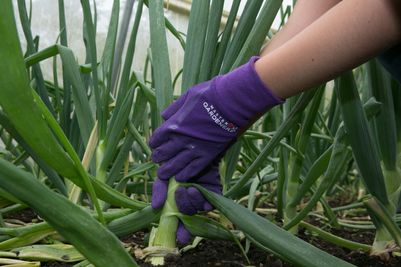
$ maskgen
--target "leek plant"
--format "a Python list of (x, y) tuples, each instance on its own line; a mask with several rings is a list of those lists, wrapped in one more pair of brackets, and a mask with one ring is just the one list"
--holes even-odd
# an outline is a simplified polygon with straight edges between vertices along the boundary
[[(392, 81), (391, 78), (378, 63), (375, 59), (367, 64), (367, 72), (370, 89), (371, 94), (382, 103), (382, 110), (375, 119), (371, 129), (376, 133), (381, 166), (385, 187), (385, 192), (388, 198), (389, 204), (385, 207), (391, 217), (395, 216), (399, 201), (401, 189), (401, 175), (399, 162), (397, 159), (400, 152), (397, 143), (397, 134), (396, 117), (394, 105), (392, 85), (398, 90), (398, 84)], [(391, 247), (391, 242), (395, 240), (389, 232), (387, 228), (383, 226), (380, 220), (376, 224), (378, 229), (373, 247), (372, 254), (381, 254)], [(381, 201), (382, 204), (386, 204), (385, 202)], [(397, 245), (400, 245), (399, 240)]]
[[(162, 121), (160, 114), (174, 99), (174, 92), (182, 93), (193, 85), (229, 71), (247, 61), (250, 56), (258, 54), (267, 37), (272, 35), (271, 25), (277, 14), (281, 14), (283, 24), (291, 9), (282, 5), (282, 0), (246, 1), (243, 11), (239, 14), (240, 0), (233, 0), (226, 22), (222, 27), (224, 0), (194, 0), (191, 6), (187, 33), (181, 34), (165, 16), (162, 0), (127, 0), (120, 20), (120, 0), (113, 1), (107, 37), (102, 50), (96, 42), (96, 6), (91, 6), (88, 0), (81, 0), (84, 20), (83, 27), (86, 58), (82, 65), (78, 64), (68, 42), (67, 33), (70, 26), (66, 20), (63, 0), (58, 0), (59, 38), (55, 44), (40, 51), (30, 27), (31, 13), (23, 0), (17, 2), (19, 18), (27, 45), (22, 52), (11, 0), (5, 0), (0, 11), (0, 31), (4, 37), (0, 45), (0, 74), (0, 262), (37, 265), (37, 261), (53, 260), (75, 262), (75, 266), (138, 266), (117, 238), (143, 230), (150, 230), (149, 246), (142, 252), (152, 264), (161, 265), (168, 253), (180, 254), (175, 238), (179, 219), (194, 236), (236, 242), (245, 255), (251, 244), (296, 266), (354, 266), (312, 246), (295, 235), (301, 227), (338, 246), (385, 256), (400, 245), (399, 217), (396, 213), (399, 200), (401, 180), (400, 172), (401, 118), (399, 86), (373, 61), (328, 83), (290, 99), (281, 107), (276, 107), (254, 124), (227, 152), (220, 166), (224, 196), (214, 194), (195, 184), (216, 209), (213, 213), (189, 216), (178, 213), (173, 194), (179, 184), (171, 177), (167, 202), (162, 210), (153, 210), (149, 203), (157, 166), (150, 161), (150, 150), (146, 141)], [(375, 242), (370, 246), (336, 236), (307, 222), (310, 215), (319, 218), (325, 226), (377, 229)], [(150, 49), (142, 72), (133, 69), (139, 27), (146, 10), (150, 19)], [(364, 187), (368, 192), (361, 201), (355, 197), (349, 205), (334, 208), (329, 202), (340, 190)], [(168, 33), (177, 38), (184, 52), (183, 68), (177, 73), (172, 73), (167, 38)], [(45, 221), (16, 225), (6, 219), (7, 214), (31, 207)], [(341, 217), (344, 212), (368, 212), (372, 221), (347, 220)], [(46, 60), (53, 60), (53, 80), (45, 80), (40, 63)], [(54, 245), (39, 244), (46, 238), (54, 241)]]

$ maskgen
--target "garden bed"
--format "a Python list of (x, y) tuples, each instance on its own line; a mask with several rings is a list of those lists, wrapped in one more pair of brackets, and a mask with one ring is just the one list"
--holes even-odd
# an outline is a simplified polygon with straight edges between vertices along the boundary
[[(182, 267), (197, 266), (221, 266), (226, 267), (249, 266), (237, 245), (231, 242), (225, 241), (202, 240), (196, 248), (189, 250), (181, 255), (181, 257), (167, 257), (165, 266), (178, 266)], [(302, 239), (331, 254), (357, 266), (370, 267), (379, 267), (384, 266), (392, 267), (401, 266), (401, 257), (391, 257), (389, 261), (385, 262), (377, 257), (370, 256), (365, 253), (338, 247), (313, 235), (301, 228), (298, 235)], [(248, 254), (251, 266), (262, 267), (292, 267), (293, 265), (284, 262), (270, 254), (264, 252), (252, 246)], [(372, 244), (374, 237), (374, 231), (366, 230), (330, 229), (330, 232), (345, 239), (365, 244)], [(120, 238), (123, 242), (132, 247), (131, 253), (134, 257), (142, 249), (146, 247), (147, 233), (142, 231)], [(17, 213), (7, 216), (7, 219), (16, 219), (25, 222), (30, 222), (38, 219), (35, 213), (31, 209), (26, 209)], [(72, 266), (75, 264), (54, 262), (44, 262), (41, 266), (48, 267), (66, 267)], [(151, 265), (136, 257), (136, 260), (140, 266), (149, 267), (153, 265)], [(309, 222), (319, 226), (319, 221), (314, 220)]]
[[(170, 257), (166, 259), (166, 266), (178, 266), (182, 267), (199, 266), (213, 266), (232, 267), (249, 266), (236, 245), (230, 242), (222, 241), (217, 241), (203, 240), (198, 247), (187, 252), (180, 257)], [(314, 237), (301, 230), (300, 237), (327, 252), (345, 260), (357, 266), (370, 267), (382, 267), (380, 266), (392, 267), (401, 266), (401, 257), (391, 258), (389, 262), (383, 262), (377, 257), (372, 257), (364, 253), (343, 249)], [(280, 260), (275, 257), (252, 247), (248, 255), (252, 266), (261, 267), (289, 267), (293, 266)], [(337, 229), (336, 234), (343, 234), (344, 237), (351, 236), (355, 237), (354, 241), (363, 242), (369, 242), (374, 235), (373, 232), (368, 231), (364, 232), (353, 233), (349, 231), (338, 231)], [(139, 233), (123, 239), (125, 242), (129, 242), (134, 246), (145, 247), (142, 241), (143, 233)], [(72, 264), (56, 263), (45, 263), (41, 266), (52, 267), (74, 266)], [(140, 266), (152, 266), (146, 263), (139, 259), (136, 259)]]
[[(199, 246), (195, 249), (188, 251), (179, 258), (169, 258), (165, 266), (178, 266), (182, 267), (197, 266), (223, 266), (227, 267), (244, 266), (249, 266), (238, 248), (234, 243), (223, 241), (219, 241), (203, 240)], [(341, 248), (311, 235), (302, 230), (299, 235), (302, 239), (327, 252), (335, 256), (345, 260), (357, 266), (369, 267), (384, 266), (401, 266), (401, 257), (392, 257), (389, 262), (383, 262), (377, 257), (372, 257), (365, 253)], [(251, 248), (248, 256), (252, 266), (263, 267), (289, 267), (294, 265), (286, 263), (275, 257), (256, 248)], [(333, 230), (334, 234), (348, 239), (354, 241), (367, 244), (371, 244), (374, 236), (374, 231), (363, 231)], [(133, 236), (132, 239), (126, 239), (135, 244), (143, 246), (142, 238)], [(150, 265), (138, 260), (141, 266), (152, 266)]]

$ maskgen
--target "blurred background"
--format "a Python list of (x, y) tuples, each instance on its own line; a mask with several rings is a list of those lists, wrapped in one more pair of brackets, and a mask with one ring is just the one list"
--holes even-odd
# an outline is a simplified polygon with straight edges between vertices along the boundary
[[(32, 2), (32, 15), (31, 28), (34, 36), (40, 36), (39, 45), (39, 50), (55, 44), (59, 35), (58, 16), (58, 1), (50, 0), (26, 0), (26, 4), (28, 9), (30, 8), (30, 2)], [(64, 0), (68, 32), (67, 33), (69, 46), (74, 52), (79, 64), (83, 64), (85, 59), (85, 50), (82, 36), (83, 22), (83, 18), (80, 1), (78, 0)], [(192, 0), (165, 0), (165, 15), (179, 31), (186, 32), (191, 4)], [(96, 0), (97, 20), (97, 42), (98, 56), (102, 51), (106, 37), (113, 1), (109, 0)], [(145, 9), (142, 16), (142, 20), (140, 24), (139, 32), (134, 62), (134, 69), (137, 71), (142, 71), (149, 46), (149, 23), (147, 10)], [(183, 56), (183, 51), (178, 41), (167, 31), (171, 69), (173, 74), (178, 72), (182, 66)], [(46, 79), (52, 72), (52, 61), (48, 60), (41, 64)], [(278, 30), (281, 20), (280, 14), (276, 18), (272, 28)], [(232, 4), (232, 0), (226, 1), (224, 10), (228, 13)], [(26, 42), (21, 28), (19, 24), (20, 39), (23, 46)], [(293, 6), (293, 0), (283, 0), (283, 6)], [(239, 17), (245, 5), (246, 1), (242, 1), (240, 7)], [(121, 9), (125, 8), (126, 0), (121, 0)], [(18, 9), (14, 0), (16, 17), (18, 17)], [(137, 1), (135, 1), (133, 13), (135, 12)], [(20, 23), (19, 18), (16, 24)], [(133, 23), (133, 17), (130, 22)]]

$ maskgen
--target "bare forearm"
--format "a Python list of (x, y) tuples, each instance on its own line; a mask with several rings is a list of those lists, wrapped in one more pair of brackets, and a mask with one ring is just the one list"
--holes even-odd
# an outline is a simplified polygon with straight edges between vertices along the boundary
[(276, 49), (292, 38), (317, 19), (327, 11), (342, 0), (298, 0), (291, 15), (290, 16), (287, 23), (283, 27), (273, 38), (269, 43), (263, 50), (261, 54), (263, 56)]
[(345, 0), (335, 6), (286, 43), (261, 58), (255, 65), (257, 71), (263, 81), (267, 85), (279, 96), (284, 98), (294, 95), (335, 77), (345, 71), (353, 68), (373, 57), (382, 51), (400, 42), (401, 38), (400, 2), (396, 0)]

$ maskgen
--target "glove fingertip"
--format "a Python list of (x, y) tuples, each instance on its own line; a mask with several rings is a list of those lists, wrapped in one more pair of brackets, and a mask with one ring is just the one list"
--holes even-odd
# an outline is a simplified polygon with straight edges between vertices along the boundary
[(174, 113), (172, 110), (168, 109), (164, 110), (161, 114), (161, 118), (162, 117), (164, 121), (168, 120)]
[(149, 140), (148, 144), (151, 149), (153, 149), (157, 148), (157, 138), (154, 137), (154, 135), (152, 135)]
[(152, 209), (158, 209), (162, 207), (163, 203), (164, 202), (159, 199), (156, 199), (158, 198), (152, 196), (152, 200), (151, 205)]
[(191, 235), (189, 231), (187, 230), (182, 222), (180, 222), (177, 229), (176, 237), (178, 242), (182, 245), (184, 245), (190, 242)]
[(158, 150), (160, 149), (156, 149), (152, 152), (151, 156), (151, 160), (155, 163), (159, 163), (158, 164), (162, 162), (162, 155), (163, 157), (162, 151)]
[(169, 180), (170, 176), (169, 175), (165, 175), (166, 171), (163, 169), (165, 169), (165, 165), (161, 165), (157, 171), (157, 177), (161, 180), (165, 181)]
[(203, 207), (204, 211), (212, 211), (214, 209), (212, 205), (208, 202), (205, 202)]
[(156, 129), (154, 133), (152, 135), (149, 140), (149, 146), (151, 149), (155, 149), (168, 140), (169, 136), (167, 132), (166, 126), (164, 123), (163, 125)]
[(154, 183), (152, 189), (152, 200), (151, 205), (153, 209), (157, 209), (162, 207), (164, 204), (167, 198), (167, 191), (168, 187), (167, 182), (157, 179)]

